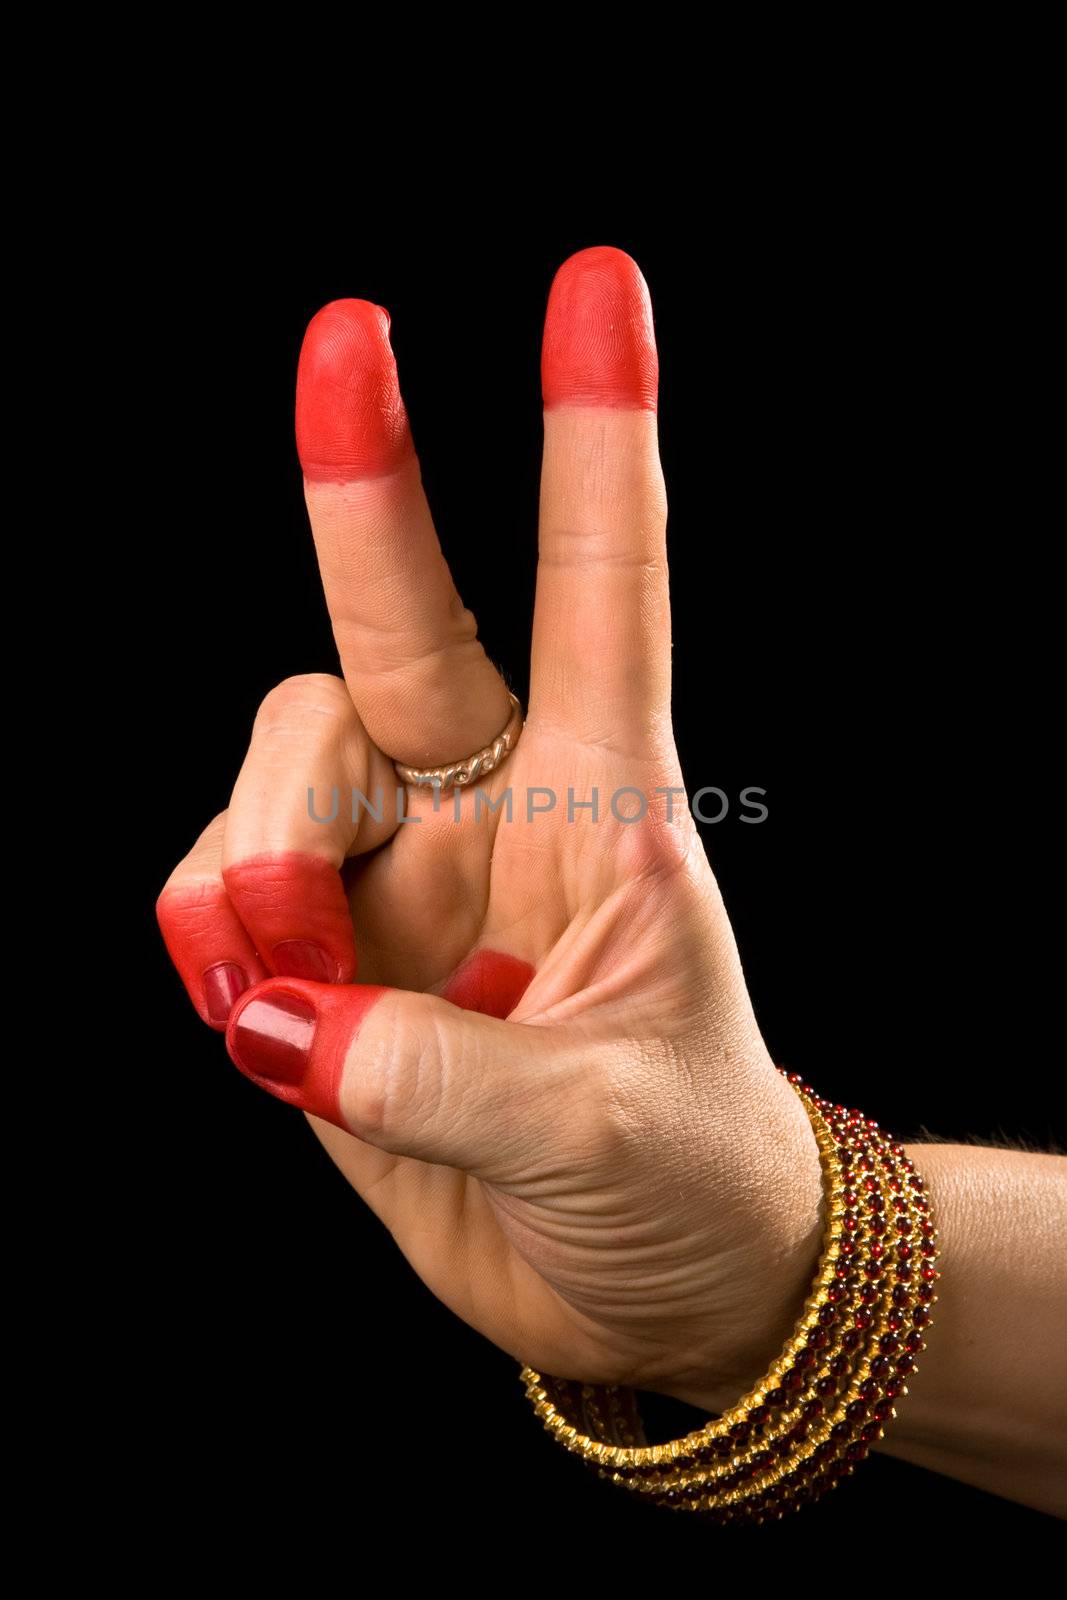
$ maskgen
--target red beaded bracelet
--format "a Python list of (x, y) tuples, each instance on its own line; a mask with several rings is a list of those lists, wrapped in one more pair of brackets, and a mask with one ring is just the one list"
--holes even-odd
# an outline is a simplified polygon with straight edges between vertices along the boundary
[(924, 1182), (901, 1144), (892, 1141), (873, 1119), (816, 1095), (800, 1075), (780, 1069), (802, 1100), (815, 1132), (823, 1171), (826, 1224), (816, 1277), (789, 1341), (762, 1380), (729, 1411), (683, 1437), (661, 1444), (647, 1444), (634, 1392), (624, 1387), (582, 1384), (521, 1368), (521, 1378), (536, 1413), (558, 1442), (603, 1476), (657, 1504), (694, 1513), (713, 1521), (766, 1521), (812, 1502), (850, 1473), (883, 1435), (925, 1345), (939, 1278), (937, 1232)]

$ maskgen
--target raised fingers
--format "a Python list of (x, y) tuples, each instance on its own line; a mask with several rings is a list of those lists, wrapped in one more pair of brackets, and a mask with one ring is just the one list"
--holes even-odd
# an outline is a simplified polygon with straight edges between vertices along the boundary
[(363, 300), (338, 300), (324, 307), (309, 324), (302, 347), (297, 382), (296, 432), (307, 501), (324, 587), (346, 683), (370, 737), (390, 757), (417, 768), (457, 760), (489, 744), (506, 726), (510, 709), (506, 687), (478, 641), (475, 621), (458, 596), (438, 542), (423, 489), (389, 338), (389, 316), (382, 308)]
[(665, 540), (666, 498), (659, 458), (656, 419), (658, 363), (648, 291), (637, 264), (621, 250), (603, 247), (580, 251), (562, 265), (550, 289), (541, 362), (545, 432), (540, 511), (539, 559), (530, 702), (530, 724), (625, 753), (647, 752), (650, 737), (670, 727), (670, 620)]

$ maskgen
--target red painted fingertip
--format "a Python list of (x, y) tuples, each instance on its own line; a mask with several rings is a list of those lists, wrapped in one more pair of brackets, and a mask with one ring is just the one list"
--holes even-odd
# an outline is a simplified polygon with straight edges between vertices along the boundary
[(649, 291), (635, 260), (619, 249), (597, 246), (572, 255), (558, 270), (550, 291), (542, 347), (542, 390), (545, 409), (561, 406), (599, 406), (656, 411), (658, 390), (658, 361)]
[(336, 965), (322, 947), (310, 941), (300, 940), (288, 940), (275, 945), (272, 954), (272, 960), (278, 974), (324, 982), (336, 981)]
[(156, 903), (157, 919), (167, 950), (202, 1021), (217, 1031), (223, 1031), (233, 1005), (243, 992), (269, 975), (220, 882), (208, 882), (163, 889)]
[(365, 300), (347, 299), (330, 302), (315, 315), (306, 331), (298, 365), (296, 407), (296, 441), (304, 477), (311, 482), (350, 482), (392, 474), (413, 456), (413, 448), (407, 416), (400, 393), (396, 365), (389, 338), (390, 318), (385, 309)]
[(236, 962), (219, 962), (204, 972), (202, 978), (204, 1001), (210, 1023), (214, 1026), (225, 1026), (234, 1005), (241, 994), (250, 987), (252, 981), (244, 969)]
[(350, 983), (356, 975), (357, 963), (354, 934), (347, 897), (339, 870), (329, 861), (300, 851), (279, 851), (244, 858), (224, 868), (223, 876), (228, 896), (242, 922), (276, 975), (334, 983)]
[(455, 1005), (504, 1020), (514, 1010), (534, 975), (535, 969), (529, 963), (507, 954), (487, 949), (476, 951), (451, 977), (442, 992), (442, 997)]
[(243, 1074), (277, 1098), (348, 1130), (341, 1111), (341, 1086), (346, 1059), (365, 1016), (386, 991), (382, 987), (366, 985), (342, 986), (279, 978), (263, 982), (242, 996), (232, 1011), (226, 1035), (228, 1054)]

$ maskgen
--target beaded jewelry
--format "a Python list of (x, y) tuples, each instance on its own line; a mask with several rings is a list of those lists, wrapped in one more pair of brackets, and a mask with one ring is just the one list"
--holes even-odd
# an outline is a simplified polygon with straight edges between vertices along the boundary
[(802, 1100), (815, 1132), (823, 1172), (826, 1225), (816, 1276), (793, 1333), (763, 1379), (729, 1411), (679, 1439), (649, 1446), (645, 1439), (635, 1395), (627, 1387), (584, 1384), (541, 1374), (524, 1365), (520, 1376), (536, 1415), (561, 1445), (606, 1478), (656, 1504), (701, 1515), (714, 1522), (772, 1520), (813, 1501), (850, 1473), (882, 1436), (926, 1343), (939, 1278), (937, 1232), (923, 1181), (905, 1150), (862, 1113), (819, 1097), (800, 1075), (780, 1069)]

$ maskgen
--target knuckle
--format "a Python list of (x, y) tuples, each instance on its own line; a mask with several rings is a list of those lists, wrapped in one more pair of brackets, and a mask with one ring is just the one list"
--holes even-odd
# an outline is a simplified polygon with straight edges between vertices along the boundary
[(618, 859), (627, 878), (641, 880), (650, 886), (685, 872), (691, 865), (695, 848), (699, 848), (699, 838), (687, 807), (676, 800), (669, 819), (657, 795), (657, 805), (649, 806), (647, 814), (638, 824), (620, 828), (617, 843)]
[(433, 1115), (433, 1106), (428, 1103), (432, 1085), (438, 1083), (441, 1054), (439, 1033), (419, 996), (405, 995), (402, 1001), (386, 998), (375, 1010), (372, 1024), (363, 1027), (348, 1059), (341, 1102), (347, 1123), (370, 1142), (386, 1147), (392, 1142), (403, 1142), (406, 1133), (415, 1123)]
[(206, 904), (217, 899), (221, 886), (218, 868), (228, 813), (224, 810), (216, 815), (198, 837), (193, 847), (173, 870), (157, 896), (156, 905), (157, 917), (162, 918), (183, 902), (191, 905)]
[(354, 710), (346, 685), (342, 679), (328, 674), (307, 674), (290, 677), (277, 685), (264, 697), (255, 721), (255, 736), (262, 740), (307, 738), (309, 725), (314, 726), (317, 719), (328, 726), (345, 722), (353, 716)]
[(211, 925), (217, 917), (220, 905), (227, 899), (222, 881), (218, 877), (194, 878), (169, 880), (157, 898), (155, 910), (159, 926), (167, 933), (191, 935), (202, 925)]

